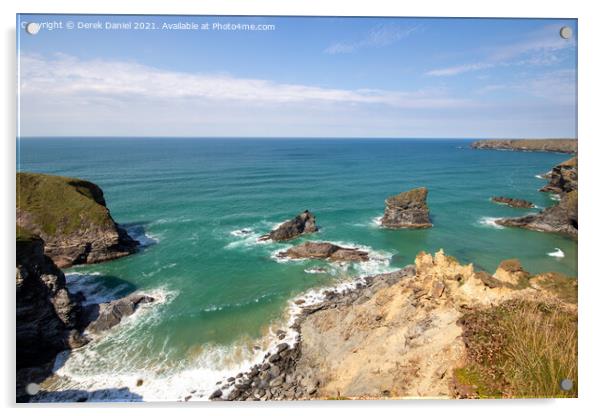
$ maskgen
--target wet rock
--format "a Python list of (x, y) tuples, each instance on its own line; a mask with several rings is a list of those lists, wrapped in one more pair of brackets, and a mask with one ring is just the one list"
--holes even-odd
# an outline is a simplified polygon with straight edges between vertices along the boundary
[(133, 314), (140, 305), (156, 301), (153, 297), (141, 294), (133, 294), (124, 298), (109, 302), (90, 306), (86, 310), (87, 318), (90, 322), (87, 327), (90, 332), (95, 333), (101, 332), (109, 329), (120, 323), (122, 319)]
[(222, 390), (221, 389), (217, 389), (219, 390), (215, 390), (209, 397), (209, 400), (212, 400), (217, 398), (221, 398), (223, 394)]

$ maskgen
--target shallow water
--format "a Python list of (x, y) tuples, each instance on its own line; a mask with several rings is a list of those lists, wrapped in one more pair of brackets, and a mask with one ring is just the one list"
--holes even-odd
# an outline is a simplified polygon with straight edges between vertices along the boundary
[[(208, 391), (220, 377), (243, 367), (262, 353), (251, 348), (257, 344), (267, 345), (266, 333), (285, 322), (283, 314), (290, 299), (310, 289), (333, 284), (342, 279), (392, 270), (411, 263), (418, 252), (442, 249), (459, 259), (491, 272), (502, 259), (517, 257), (530, 272), (555, 271), (577, 275), (577, 242), (558, 235), (494, 226), (493, 218), (523, 215), (537, 209), (515, 209), (491, 202), (488, 198), (497, 195), (528, 199), (541, 208), (555, 203), (549, 195), (536, 191), (547, 182), (537, 176), (570, 156), (565, 154), (471, 150), (466, 140), (172, 139), (145, 138), (21, 139), (18, 160), (20, 170), (73, 176), (90, 180), (101, 186), (114, 219), (144, 241), (145, 248), (136, 255), (102, 264), (68, 269), (70, 283), (89, 293), (91, 299), (107, 299), (139, 290), (157, 293), (163, 301), (137, 314), (106, 337), (70, 355), (56, 370), (70, 379), (53, 386), (60, 389), (126, 387), (146, 399), (181, 399), (191, 390)], [(315, 213), (320, 232), (306, 239), (331, 241), (370, 250), (372, 260), (365, 265), (341, 267), (317, 261), (277, 261), (275, 254), (290, 244), (257, 243), (257, 237), (306, 208)], [(387, 196), (418, 186), (428, 186), (433, 228), (425, 230), (385, 230), (377, 226)], [(121, 393), (107, 399), (128, 398)]]

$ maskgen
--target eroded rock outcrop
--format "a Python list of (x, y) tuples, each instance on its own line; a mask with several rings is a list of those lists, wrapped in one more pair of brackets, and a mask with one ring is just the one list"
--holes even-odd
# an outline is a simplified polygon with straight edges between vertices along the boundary
[(574, 157), (561, 163), (556, 166), (549, 172), (545, 175), (549, 182), (548, 184), (540, 189), (541, 192), (550, 192), (559, 194), (571, 192), (578, 189), (578, 161), (577, 157)]
[(315, 215), (306, 210), (294, 218), (281, 224), (269, 233), (258, 238), (263, 241), (267, 240), (280, 241), (290, 240), (304, 234), (316, 232), (319, 228), (316, 226)]
[(45, 243), (45, 253), (60, 267), (68, 267), (75, 264), (94, 263), (109, 260), (128, 255), (136, 251), (138, 243), (130, 237), (124, 229), (114, 222), (106, 205), (102, 190), (96, 185), (90, 182), (78, 179), (59, 176), (21, 172), (17, 174), (17, 225), (29, 232), (42, 238)]
[(428, 190), (425, 187), (417, 188), (389, 197), (385, 201), (385, 208), (384, 215), (381, 220), (382, 226), (389, 228), (428, 228), (432, 226), (429, 216), (429, 209), (427, 203)]
[(507, 205), (514, 208), (533, 208), (536, 206), (531, 202), (526, 200), (506, 197), (500, 196), (495, 196), (497, 197), (492, 197), (492, 201), (498, 203)]
[(282, 252), (278, 254), (278, 257), (296, 259), (323, 259), (336, 262), (344, 262), (367, 261), (369, 260), (369, 256), (368, 252), (353, 248), (343, 247), (327, 242), (305, 242)]

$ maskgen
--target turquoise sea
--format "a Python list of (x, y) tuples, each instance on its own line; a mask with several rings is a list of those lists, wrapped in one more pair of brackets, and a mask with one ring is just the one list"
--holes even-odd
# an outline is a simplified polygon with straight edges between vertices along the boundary
[[(274, 339), (273, 331), (286, 325), (292, 299), (311, 290), (412, 264), (417, 252), (440, 250), (492, 273), (502, 259), (519, 258), (529, 272), (556, 271), (577, 276), (577, 243), (563, 236), (492, 226), (492, 218), (521, 215), (538, 210), (515, 209), (492, 203), (489, 198), (498, 195), (529, 199), (542, 208), (555, 203), (551, 196), (537, 191), (546, 181), (537, 177), (571, 156), (565, 154), (471, 150), (469, 140), (279, 139), (107, 138), (27, 138), (18, 143), (18, 166), (20, 170), (79, 177), (101, 185), (113, 217), (145, 244), (140, 253), (115, 261), (65, 270), (72, 289), (86, 292), (90, 301), (107, 300), (135, 291), (153, 292), (160, 302), (139, 312), (104, 337), (57, 360), (56, 371), (62, 377), (45, 387), (57, 390), (128, 388), (113, 395), (95, 397), (99, 400), (133, 399), (132, 392), (146, 400), (178, 400), (195, 391), (193, 399), (204, 399), (222, 377), (231, 375), (260, 357)], [(302, 239), (323, 240), (369, 249), (373, 260), (359, 266), (338, 266), (317, 261), (277, 262), (274, 254), (290, 244), (256, 242), (257, 237), (307, 208), (315, 213), (320, 232)], [(429, 188), (428, 202), (434, 227), (426, 230), (384, 230), (377, 226), (387, 196), (418, 186)], [(561, 251), (565, 257), (549, 255)]]

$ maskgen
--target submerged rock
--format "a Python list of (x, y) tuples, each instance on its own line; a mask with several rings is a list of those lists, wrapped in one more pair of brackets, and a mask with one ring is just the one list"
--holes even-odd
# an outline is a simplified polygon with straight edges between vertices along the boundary
[(500, 196), (495, 196), (497, 197), (492, 197), (492, 201), (501, 204), (505, 204), (514, 208), (533, 208), (536, 206), (532, 202), (525, 200), (506, 197)]
[(266, 240), (283, 241), (292, 239), (304, 234), (312, 233), (317, 231), (318, 227), (316, 226), (315, 217), (312, 213), (306, 210), (294, 218), (283, 223), (269, 233), (258, 238), (262, 241)]
[(386, 198), (384, 215), (381, 221), (382, 226), (390, 228), (428, 228), (432, 226), (429, 216), (429, 209), (427, 203), (427, 198), (428, 192), (427, 188), (421, 187)]
[(17, 201), (16, 212), (17, 226), (29, 233), (41, 237), (45, 243), (45, 253), (60, 267), (68, 267), (75, 264), (95, 263), (125, 256), (135, 252), (138, 242), (131, 238), (124, 229), (114, 222), (107, 207), (102, 190), (96, 184), (80, 179), (43, 174), (20, 172), (17, 176)]
[(279, 253), (278, 252), (278, 257), (284, 258), (301, 259), (322, 259), (339, 262), (356, 261), (365, 261), (369, 260), (368, 252), (353, 248), (342, 247), (328, 242), (306, 242)]

